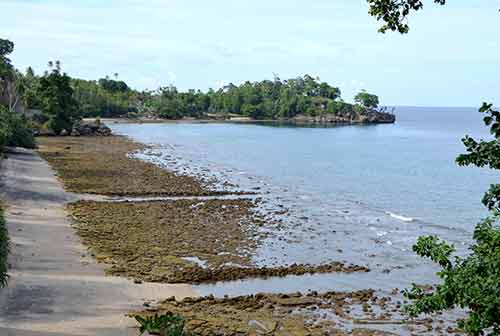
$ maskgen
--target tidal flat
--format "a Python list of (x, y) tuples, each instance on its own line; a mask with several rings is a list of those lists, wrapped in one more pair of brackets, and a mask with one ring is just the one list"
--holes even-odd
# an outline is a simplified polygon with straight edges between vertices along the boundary
[(252, 262), (252, 256), (256, 247), (267, 234), (258, 230), (261, 224), (258, 215), (252, 214), (251, 209), (256, 205), (249, 199), (229, 200), (212, 200), (203, 201), (191, 200), (183, 200), (144, 202), (104, 202), (82, 201), (68, 205), (68, 209), (76, 221), (75, 227), (84, 244), (92, 249), (97, 259), (109, 265), (108, 274), (121, 275), (142, 281), (176, 283), (194, 283), (224, 281), (250, 278), (336, 272), (367, 272), (368, 268), (336, 262), (320, 265), (295, 264), (281, 267), (256, 267)]
[[(136, 154), (146, 150), (148, 146), (138, 144), (124, 137), (112, 136), (108, 137), (70, 137), (40, 138), (40, 154), (51, 164), (68, 191), (104, 195), (106, 199), (99, 201), (79, 201), (68, 205), (66, 209), (72, 217), (75, 229), (92, 256), (107, 267), (107, 274), (131, 278), (137, 283), (148, 282), (205, 284), (210, 283), (223, 284), (233, 280), (246, 280), (322, 274), (349, 273), (354, 274), (370, 272), (370, 268), (341, 261), (330, 261), (323, 263), (292, 262), (285, 264), (263, 264), (254, 260), (261, 243), (274, 239), (274, 233), (284, 228), (282, 217), (288, 217), (288, 209), (266, 211), (266, 206), (261, 206), (262, 199), (257, 192), (250, 198), (247, 192), (235, 190), (234, 185), (229, 190), (213, 189), (213, 184), (196, 175), (188, 175), (166, 169), (153, 163), (138, 159)], [(271, 334), (334, 334), (343, 335), (347, 331), (360, 335), (385, 335), (392, 331), (391, 327), (413, 323), (386, 311), (377, 315), (373, 313), (378, 301), (372, 299), (373, 291), (368, 286), (362, 291), (344, 291), (337, 299), (328, 301), (328, 292), (321, 294), (313, 290), (305, 294), (290, 294), (286, 287), (282, 290), (286, 293), (237, 296), (232, 298), (216, 299), (212, 296), (188, 299), (181, 302), (171, 301), (144, 302), (148, 308), (142, 314), (166, 311), (176, 311), (185, 315), (190, 330), (209, 335), (220, 329), (226, 334), (251, 334), (256, 330), (266, 330)], [(351, 310), (342, 300), (350, 304), (366, 293), (370, 293), (365, 301), (358, 302), (365, 315), (350, 314)], [(282, 300), (292, 297), (301, 302), (292, 306)], [(435, 326), (427, 321), (424, 330), (431, 331)], [(401, 303), (391, 308), (395, 314), (399, 310)], [(354, 329), (352, 325), (357, 318), (361, 320)], [(218, 316), (216, 320), (208, 318), (206, 314)], [(411, 329), (405, 329), (404, 335), (411, 333)], [(396, 335), (402, 330), (396, 327)], [(229, 194), (234, 198), (223, 198)]]
[(221, 192), (210, 191), (207, 186), (202, 185), (192, 177), (184, 175), (178, 175), (160, 168), (154, 164), (129, 158), (128, 154), (134, 151), (145, 149), (144, 145), (139, 144), (120, 136), (110, 136), (108, 137), (42, 137), (38, 139), (40, 155), (56, 170), (59, 177), (68, 191), (79, 193), (97, 194), (111, 196), (141, 196), (145, 195), (154, 196), (204, 196), (221, 194)]
[(313, 291), (305, 293), (297, 292), (285, 294), (273, 294), (259, 293), (244, 296), (217, 298), (212, 295), (194, 298), (186, 298), (180, 302), (171, 297), (142, 311), (131, 313), (131, 315), (149, 316), (169, 312), (179, 314), (186, 318), (186, 328), (195, 335), (337, 335), (349, 335), (366, 336), (431, 334), (435, 335), (460, 334), (458, 330), (450, 326), (450, 322), (441, 316), (435, 319), (427, 318), (407, 320), (401, 312), (403, 306), (406, 302), (396, 291), (386, 295), (370, 289), (350, 292), (331, 291), (320, 293)]
[[(77, 232), (97, 260), (106, 264), (108, 274), (125, 276), (140, 281), (174, 283), (204, 283), (255, 278), (322, 273), (336, 273), (369, 272), (367, 267), (336, 261), (321, 264), (291, 263), (284, 265), (257, 265), (252, 261), (257, 248), (273, 229), (279, 230), (281, 224), (276, 214), (263, 214), (257, 210), (259, 206), (259, 198), (244, 198), (245, 191), (215, 190), (199, 178), (175, 173), (128, 155), (146, 147), (119, 136), (105, 137), (71, 137), (41, 138), (39, 151), (57, 172), (66, 189), (73, 192), (97, 194), (116, 197), (105, 201), (81, 201), (67, 205), (67, 209), (73, 218)], [(188, 195), (196, 198), (166, 200), (147, 200), (162, 195), (169, 196)], [(235, 199), (196, 199), (197, 196), (221, 196), (235, 193)], [(130, 198), (120, 199), (115, 196), (133, 197), (137, 195), (144, 197), (139, 201)]]

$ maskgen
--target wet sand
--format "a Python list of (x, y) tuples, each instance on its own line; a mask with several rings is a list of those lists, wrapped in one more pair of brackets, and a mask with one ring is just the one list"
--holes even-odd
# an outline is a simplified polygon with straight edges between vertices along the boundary
[(135, 321), (123, 315), (128, 311), (140, 308), (145, 300), (156, 300), (174, 295), (180, 298), (197, 294), (190, 286), (143, 283), (135, 285), (132, 281), (122, 278), (105, 276), (103, 267), (97, 264), (80, 243), (64, 208), (66, 203), (89, 197), (76, 195), (65, 191), (48, 164), (32, 151), (20, 150), (15, 153), (7, 154), (8, 158), (2, 161), (1, 196), (6, 206), (6, 220), (11, 240), (11, 253), (9, 260), (11, 276), (8, 287), (0, 290), (0, 335), (40, 335), (44, 336), (61, 335), (136, 335)]

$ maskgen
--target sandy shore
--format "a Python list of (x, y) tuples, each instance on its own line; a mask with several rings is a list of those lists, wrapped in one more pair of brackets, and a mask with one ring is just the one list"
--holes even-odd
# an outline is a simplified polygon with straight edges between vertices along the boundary
[(48, 164), (31, 151), (18, 151), (9, 155), (2, 163), (1, 177), (2, 175), (1, 195), (7, 207), (6, 220), (12, 243), (9, 262), (11, 266), (9, 287), (0, 290), (0, 335), (40, 335), (44, 336), (55, 335), (137, 335), (137, 330), (131, 327), (135, 325), (133, 320), (123, 315), (131, 310), (139, 309), (145, 300), (159, 300), (173, 295), (180, 298), (197, 294), (187, 285), (152, 284), (148, 283), (136, 284), (124, 278), (106, 277), (102, 266), (97, 264), (88, 254), (81, 244), (73, 229), (64, 209), (66, 203), (88, 198), (94, 199), (94, 196), (81, 196), (67, 192), (62, 187)]

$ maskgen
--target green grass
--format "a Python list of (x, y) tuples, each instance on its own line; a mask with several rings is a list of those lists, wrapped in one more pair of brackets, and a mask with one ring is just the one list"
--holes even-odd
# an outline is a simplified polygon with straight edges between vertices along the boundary
[(8, 269), (7, 258), (9, 251), (9, 239), (6, 225), (4, 217), (4, 210), (0, 201), (0, 287), (4, 287), (7, 285), (8, 275), (7, 273)]
[(136, 315), (135, 318), (139, 325), (140, 336), (147, 332), (151, 335), (168, 336), (185, 336), (187, 335), (184, 329), (184, 320), (182, 316), (175, 314), (171, 312), (166, 313), (161, 315), (156, 314), (152, 316), (144, 316)]

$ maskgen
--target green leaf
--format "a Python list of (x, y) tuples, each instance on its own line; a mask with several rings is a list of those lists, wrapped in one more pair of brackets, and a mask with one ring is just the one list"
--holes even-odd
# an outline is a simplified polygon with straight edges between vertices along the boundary
[(490, 110), (493, 105), (494, 104), (482, 103), (484, 104), (480, 107), (479, 112), (482, 113), (486, 112), (486, 111)]

